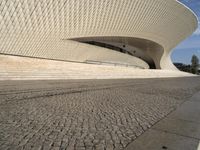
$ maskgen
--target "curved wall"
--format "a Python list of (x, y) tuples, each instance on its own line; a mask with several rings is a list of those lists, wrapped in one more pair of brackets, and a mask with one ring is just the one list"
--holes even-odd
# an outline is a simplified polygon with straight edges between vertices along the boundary
[(122, 37), (122, 39), (133, 38), (138, 38), (145, 39), (157, 43), (163, 47), (163, 53), (162, 55), (154, 49), (149, 48), (149, 53), (156, 63), (158, 68), (167, 69), (174, 69), (170, 59), (170, 50), (176, 46), (181, 41), (194, 32), (197, 26), (197, 20), (194, 14), (188, 9), (186, 7), (175, 0), (91, 0), (14, 0), (10, 1), (6, 0), (1, 0), (0, 7), (0, 53), (3, 54), (20, 55), (32, 57), (37, 57), (53, 59), (85, 62), (87, 59), (113, 60), (136, 64), (142, 64), (143, 67), (147, 65), (146, 63), (139, 59), (129, 56), (123, 56), (122, 54), (106, 49), (85, 44), (71, 40), (75, 38), (92, 37)]
[[(150, 66), (152, 65), (159, 69), (161, 68), (160, 63), (160, 59), (162, 56), (164, 52), (164, 48), (160, 45), (159, 44), (152, 41), (143, 39), (128, 37), (83, 37), (85, 38), (80, 38), (72, 39), (80, 42), (84, 42), (93, 41), (103, 43), (107, 43), (114, 46), (121, 48), (126, 51), (129, 52), (134, 58), (134, 56), (144, 61), (150, 65)], [(135, 51), (136, 53), (133, 52)]]

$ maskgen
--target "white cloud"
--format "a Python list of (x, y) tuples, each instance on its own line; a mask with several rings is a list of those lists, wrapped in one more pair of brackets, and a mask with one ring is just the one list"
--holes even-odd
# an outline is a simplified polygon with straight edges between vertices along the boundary
[(200, 28), (199, 28), (193, 33), (196, 35), (200, 35)]
[(200, 20), (198, 23), (198, 27), (196, 31), (193, 33), (196, 35), (200, 35)]

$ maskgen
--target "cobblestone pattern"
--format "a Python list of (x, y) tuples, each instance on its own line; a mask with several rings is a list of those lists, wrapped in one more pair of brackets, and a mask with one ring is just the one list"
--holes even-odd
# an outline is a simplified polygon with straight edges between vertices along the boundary
[(30, 149), (57, 150), (62, 149), (75, 150), (88, 150), (92, 149), (101, 150), (116, 150), (125, 148), (130, 143), (145, 131), (162, 118), (172, 111), (185, 100), (194, 93), (200, 89), (200, 78), (183, 78), (179, 79), (158, 79), (136, 80), (108, 80), (64, 81), (17, 81), (1, 82), (0, 91), (0, 149), (4, 150), (9, 149)]

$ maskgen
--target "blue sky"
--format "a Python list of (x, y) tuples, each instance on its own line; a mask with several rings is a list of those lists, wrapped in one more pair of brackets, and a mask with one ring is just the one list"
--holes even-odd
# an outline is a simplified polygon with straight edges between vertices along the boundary
[(180, 2), (184, 3), (186, 5), (194, 11), (198, 17), (199, 21), (198, 23), (199, 25), (198, 29), (196, 30), (194, 34), (185, 40), (176, 47), (173, 52), (171, 56), (173, 62), (178, 62), (188, 64), (190, 64), (191, 58), (193, 54), (197, 55), (200, 60), (200, 0), (180, 0)]

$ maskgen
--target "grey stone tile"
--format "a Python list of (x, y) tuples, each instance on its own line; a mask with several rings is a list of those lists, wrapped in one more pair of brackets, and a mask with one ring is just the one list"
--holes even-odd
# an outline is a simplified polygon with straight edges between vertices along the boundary
[(150, 129), (142, 135), (136, 140), (130, 144), (128, 146), (125, 150), (166, 150), (197, 150), (197, 149), (199, 142), (199, 141), (195, 139), (177, 135), (161, 131)]
[(186, 102), (182, 105), (181, 106), (178, 110), (169, 115), (169, 118), (177, 119), (188, 120), (186, 121), (191, 121), (195, 122), (200, 123), (200, 103), (198, 102), (192, 101), (188, 101)]
[(188, 137), (195, 138), (200, 140), (200, 124), (198, 123), (193, 122), (189, 121), (182, 120), (178, 119), (172, 119), (166, 118), (168, 119), (165, 119), (158, 123), (154, 126), (153, 125), (153, 129), (160, 130), (176, 134)]
[(195, 94), (191, 99), (191, 101), (200, 102), (200, 92), (199, 92)]

